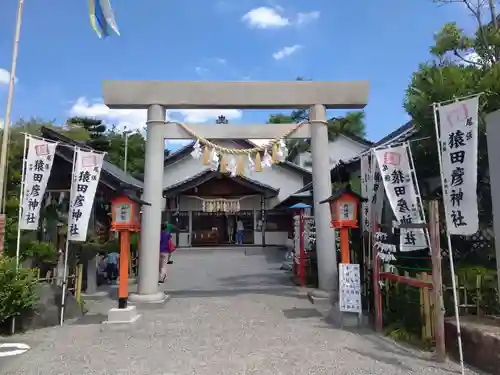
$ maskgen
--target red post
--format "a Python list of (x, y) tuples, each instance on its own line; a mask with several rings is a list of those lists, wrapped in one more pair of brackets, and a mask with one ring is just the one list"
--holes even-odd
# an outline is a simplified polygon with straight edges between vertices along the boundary
[(127, 308), (128, 296), (129, 261), (130, 247), (130, 233), (127, 229), (120, 232), (120, 266), (119, 273), (118, 304), (118, 308)]
[(340, 230), (340, 247), (341, 263), (345, 264), (349, 264), (350, 263), (350, 259), (349, 238), (349, 228), (345, 227), (341, 227)]
[(301, 287), (306, 285), (305, 278), (305, 252), (304, 233), (305, 229), (304, 214), (304, 210), (300, 210), (300, 231), (299, 244), (300, 248), (299, 265), (299, 277)]
[(382, 302), (382, 298), (380, 286), (380, 260), (377, 255), (377, 250), (374, 245), (375, 239), (374, 233), (377, 233), (379, 230), (379, 225), (373, 219), (373, 230), (372, 237), (373, 235), (372, 248), (372, 262), (373, 290), (374, 296), (375, 318), (375, 327), (377, 332), (381, 333), (383, 329)]

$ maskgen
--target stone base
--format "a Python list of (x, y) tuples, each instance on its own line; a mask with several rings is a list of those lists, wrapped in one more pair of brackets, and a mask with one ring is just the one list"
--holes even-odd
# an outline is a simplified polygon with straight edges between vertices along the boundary
[(317, 289), (307, 292), (307, 296), (310, 302), (314, 304), (317, 303), (329, 303), (333, 302), (333, 297), (332, 293)]
[(106, 298), (109, 296), (109, 293), (105, 291), (97, 291), (99, 292), (92, 293), (86, 294), (88, 293), (82, 293), (82, 298), (85, 300), (101, 299)]
[[(137, 282), (137, 278), (133, 277), (129, 277), (128, 282), (129, 285), (135, 285)], [(120, 284), (119, 283), (119, 277), (116, 281), (116, 285)]]
[(103, 322), (103, 324), (129, 324), (133, 323), (139, 319), (140, 315), (139, 315), (135, 306), (129, 306), (123, 309), (113, 308), (108, 311), (108, 320)]
[(129, 303), (135, 304), (139, 304), (143, 303), (148, 304), (161, 304), (166, 302), (167, 301), (169, 297), (163, 292), (156, 292), (158, 293), (150, 294), (142, 294), (134, 293), (130, 294), (128, 299)]

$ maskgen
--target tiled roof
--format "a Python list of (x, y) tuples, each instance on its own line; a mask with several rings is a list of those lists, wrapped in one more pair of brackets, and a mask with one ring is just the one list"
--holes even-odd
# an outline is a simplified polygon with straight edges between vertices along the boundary
[[(129, 174), (125, 172), (120, 168), (104, 159), (102, 168), (103, 172), (108, 174), (112, 176), (118, 180), (125, 185), (127, 185), (133, 188), (143, 190), (143, 182), (135, 178)], [(92, 149), (84, 143), (77, 141), (73, 140), (54, 130), (46, 127), (42, 127), (41, 131), (43, 136), (47, 138), (55, 140), (86, 149)]]
[[(183, 191), (199, 185), (210, 180), (215, 177), (220, 176), (220, 172), (207, 169), (190, 177), (177, 183), (170, 186), (164, 189), (164, 195), (167, 195), (173, 192)], [(227, 176), (236, 182), (253, 186), (256, 190), (267, 193), (268, 195), (275, 196), (279, 194), (279, 189), (276, 189), (271, 186), (249, 178), (244, 176), (231, 177)]]

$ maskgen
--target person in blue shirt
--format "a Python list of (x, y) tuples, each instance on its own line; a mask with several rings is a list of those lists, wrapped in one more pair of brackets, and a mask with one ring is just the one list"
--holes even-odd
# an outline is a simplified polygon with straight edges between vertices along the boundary
[(108, 280), (111, 282), (116, 282), (118, 275), (119, 253), (116, 252), (112, 252), (107, 254), (107, 269), (106, 269)]

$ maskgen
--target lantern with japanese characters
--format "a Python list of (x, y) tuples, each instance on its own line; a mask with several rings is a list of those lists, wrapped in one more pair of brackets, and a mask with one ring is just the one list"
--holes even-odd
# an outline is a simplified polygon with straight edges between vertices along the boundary
[(364, 200), (361, 196), (352, 191), (348, 186), (347, 188), (339, 190), (333, 193), (333, 195), (320, 203), (329, 203), (331, 216), (331, 224), (332, 228), (358, 228), (358, 208), (360, 201)]
[(139, 204), (133, 201), (127, 196), (120, 196), (112, 201), (111, 207), (112, 215), (112, 230), (117, 231), (131, 231), (136, 232), (140, 231), (140, 209)]
[(340, 228), (340, 247), (341, 263), (350, 264), (349, 235), (349, 228), (358, 228), (358, 207), (360, 202), (366, 200), (359, 195), (351, 190), (349, 184), (346, 188), (335, 191), (332, 196), (319, 203), (328, 203), (330, 207), (331, 219), (331, 228)]

